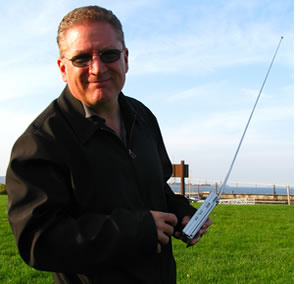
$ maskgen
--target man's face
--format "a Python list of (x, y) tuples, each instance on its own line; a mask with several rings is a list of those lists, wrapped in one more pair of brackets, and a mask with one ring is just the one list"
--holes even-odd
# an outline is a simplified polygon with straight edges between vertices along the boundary
[[(67, 83), (72, 94), (78, 99), (91, 108), (96, 109), (100, 106), (107, 104), (115, 104), (125, 81), (125, 75), (128, 70), (128, 50), (126, 49), (122, 52), (120, 58), (116, 61), (112, 63), (105, 63), (101, 61), (98, 55), (102, 51), (110, 49), (116, 49), (123, 50), (123, 44), (117, 39), (117, 35), (114, 29), (110, 24), (102, 22), (95, 22), (74, 26), (66, 31), (64, 45), (64, 58), (59, 58), (57, 62), (60, 69), (63, 80)], [(86, 67), (75, 67), (69, 59), (84, 54), (88, 54), (93, 55), (92, 63)]]

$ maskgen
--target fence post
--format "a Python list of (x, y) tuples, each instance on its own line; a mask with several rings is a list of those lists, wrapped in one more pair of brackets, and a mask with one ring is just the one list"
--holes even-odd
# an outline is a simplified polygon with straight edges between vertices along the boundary
[(276, 188), (274, 183), (273, 188), (273, 198), (275, 201), (276, 197)]
[(192, 192), (191, 193), (192, 187), (192, 182), (191, 177), (189, 177), (188, 184), (188, 192), (189, 198), (191, 198)]
[(290, 201), (290, 189), (289, 185), (287, 185), (287, 190), (288, 200), (288, 204), (289, 206), (291, 202)]
[(181, 174), (181, 180), (180, 189), (181, 195), (185, 196), (185, 185), (184, 170), (184, 160), (182, 160), (181, 163), (181, 169), (182, 167)]

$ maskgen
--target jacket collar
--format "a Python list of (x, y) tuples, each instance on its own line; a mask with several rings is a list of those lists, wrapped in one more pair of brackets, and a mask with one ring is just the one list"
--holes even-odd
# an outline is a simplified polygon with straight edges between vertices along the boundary
[[(60, 108), (63, 114), (72, 128), (74, 132), (79, 139), (83, 145), (96, 131), (101, 129), (105, 127), (105, 121), (101, 118), (94, 117), (94, 119), (85, 119), (85, 111), (81, 102), (72, 95), (67, 85), (57, 101)], [(121, 109), (128, 136), (129, 136), (133, 125), (135, 121), (136, 112), (125, 96), (120, 92), (119, 98), (119, 102)]]

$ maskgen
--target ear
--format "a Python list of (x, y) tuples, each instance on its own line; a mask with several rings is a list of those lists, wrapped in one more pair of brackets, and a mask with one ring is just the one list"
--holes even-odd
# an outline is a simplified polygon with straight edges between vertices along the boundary
[(64, 82), (67, 82), (67, 72), (66, 68), (67, 69), (65, 64), (64, 62), (64, 58), (58, 58), (57, 60), (57, 64), (61, 73), (61, 76)]
[(127, 48), (126, 48), (124, 52), (124, 56), (125, 68), (125, 73), (127, 73), (129, 68), (128, 64), (128, 60), (129, 52)]

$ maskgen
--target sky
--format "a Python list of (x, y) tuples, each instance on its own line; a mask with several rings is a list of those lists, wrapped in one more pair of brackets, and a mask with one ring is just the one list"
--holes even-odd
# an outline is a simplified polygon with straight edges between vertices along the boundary
[(0, 177), (5, 175), (13, 144), (31, 122), (50, 102), (58, 97), (65, 85), (61, 78), (56, 62), (58, 55), (56, 40), (57, 27), (63, 16), (74, 8), (86, 5), (100, 5), (113, 11), (123, 23), (126, 43), (129, 50), (129, 69), (126, 83), (123, 90), (124, 94), (142, 101), (157, 117), (168, 153), (173, 164), (184, 160), (189, 166), (189, 173), (192, 180), (223, 180), (227, 173), (252, 109), (281, 36), (284, 37), (230, 176), (231, 181), (289, 185), (294, 185), (294, 3), (290, 0), (215, 0), (211, 1), (193, 0), (182, 1), (158, 0), (107, 0), (103, 1), (57, 0), (48, 1), (16, 0), (2, 2), (0, 22), (1, 35), (0, 74), (2, 89), (0, 93)]

